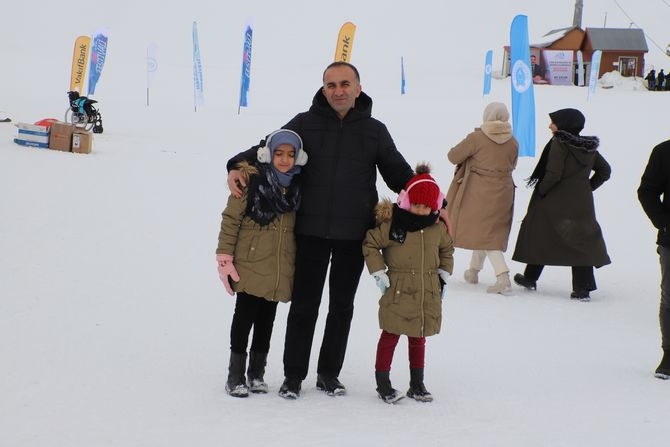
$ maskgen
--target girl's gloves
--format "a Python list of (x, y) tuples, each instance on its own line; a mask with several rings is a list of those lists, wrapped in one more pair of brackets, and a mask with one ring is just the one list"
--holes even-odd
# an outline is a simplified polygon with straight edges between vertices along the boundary
[(438, 273), (441, 280), (443, 281), (444, 285), (446, 285), (450, 276), (450, 273), (444, 270), (440, 269), (438, 269)]
[[(384, 294), (390, 285), (390, 281), (388, 276), (383, 269), (375, 272), (374, 271), (371, 275), (374, 279), (378, 288), (379, 288), (382, 294)], [(442, 269), (438, 269), (438, 273), (440, 278), (442, 282), (446, 285), (450, 276), (450, 273)]]
[(232, 288), (230, 281), (231, 279), (236, 282), (240, 280), (239, 276), (234, 266), (233, 261), (233, 256), (226, 254), (217, 254), (216, 257), (218, 270), (220, 278), (227, 291), (231, 296), (235, 294)]
[(442, 286), (441, 295), (441, 299), (444, 300), (446, 299), (446, 287), (450, 273), (444, 270), (440, 269), (438, 269), (438, 274), (440, 278), (440, 279), (443, 283)]
[(390, 281), (387, 275), (384, 270), (380, 270), (372, 273), (371, 275), (375, 280), (377, 286), (380, 290), (383, 295), (390, 285)]

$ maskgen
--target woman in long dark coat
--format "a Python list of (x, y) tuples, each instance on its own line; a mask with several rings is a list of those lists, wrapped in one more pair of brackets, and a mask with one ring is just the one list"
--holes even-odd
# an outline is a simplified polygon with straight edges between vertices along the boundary
[(593, 267), (601, 267), (610, 263), (601, 229), (596, 219), (592, 192), (610, 178), (611, 167), (598, 151), (599, 139), (594, 136), (580, 136), (586, 119), (577, 109), (562, 109), (549, 114), (552, 121), (549, 127), (554, 134), (543, 150), (537, 165), (528, 182), (529, 187), (534, 187), (526, 215), (523, 219), (512, 259), (527, 264), (524, 274), (514, 275), (514, 282), (528, 289), (535, 290), (537, 281), (545, 265), (572, 266), (572, 298), (590, 300), (590, 291), (597, 290)]

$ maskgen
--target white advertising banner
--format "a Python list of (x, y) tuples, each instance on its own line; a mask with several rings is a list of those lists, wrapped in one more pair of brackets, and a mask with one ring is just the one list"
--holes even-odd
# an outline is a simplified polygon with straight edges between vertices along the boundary
[(548, 82), (553, 85), (574, 85), (573, 74), (573, 50), (543, 50), (542, 54), (546, 71), (545, 77)]

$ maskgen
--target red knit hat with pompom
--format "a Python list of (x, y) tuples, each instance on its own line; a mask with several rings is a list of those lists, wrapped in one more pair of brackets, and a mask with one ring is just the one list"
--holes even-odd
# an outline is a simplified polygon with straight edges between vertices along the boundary
[(431, 208), (434, 211), (439, 208), (441, 204), (437, 204), (438, 198), (440, 195), (440, 190), (438, 185), (430, 174), (430, 167), (426, 164), (417, 165), (416, 171), (416, 175), (406, 184), (405, 189), (409, 199), (410, 204), (421, 204)]

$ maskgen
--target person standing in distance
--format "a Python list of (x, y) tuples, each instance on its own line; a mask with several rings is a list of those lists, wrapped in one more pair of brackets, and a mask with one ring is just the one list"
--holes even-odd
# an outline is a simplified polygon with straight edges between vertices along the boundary
[[(284, 353), (284, 380), (278, 395), (288, 399), (299, 398), (302, 382), (307, 376), (312, 343), (324, 286), (329, 268), (329, 306), (318, 360), (316, 386), (330, 396), (344, 395), (347, 391), (338, 378), (343, 365), (354, 307), (354, 298), (364, 264), (362, 245), (366, 232), (375, 225), (374, 209), (379, 200), (376, 184), (378, 170), (387, 186), (398, 194), (415, 173), (398, 151), (386, 126), (371, 115), (372, 99), (362, 91), (359, 72), (354, 65), (344, 62), (333, 62), (325, 69), (322, 79), (323, 83), (314, 96), (310, 110), (298, 114), (283, 127), (298, 132), (311, 161), (302, 172), (302, 202), (296, 217), (296, 259), (294, 287), (287, 323)], [(228, 184), (232, 194), (241, 194), (239, 173), (231, 169), (242, 159), (252, 159), (256, 151), (253, 147), (228, 161)]]
[(663, 357), (655, 372), (655, 377), (666, 380), (670, 378), (670, 225), (670, 140), (661, 143), (654, 147), (652, 151), (641, 179), (637, 194), (642, 207), (654, 226), (658, 231), (656, 240), (660, 263), (661, 277), (661, 296), (659, 312), (659, 319), (662, 343)]

